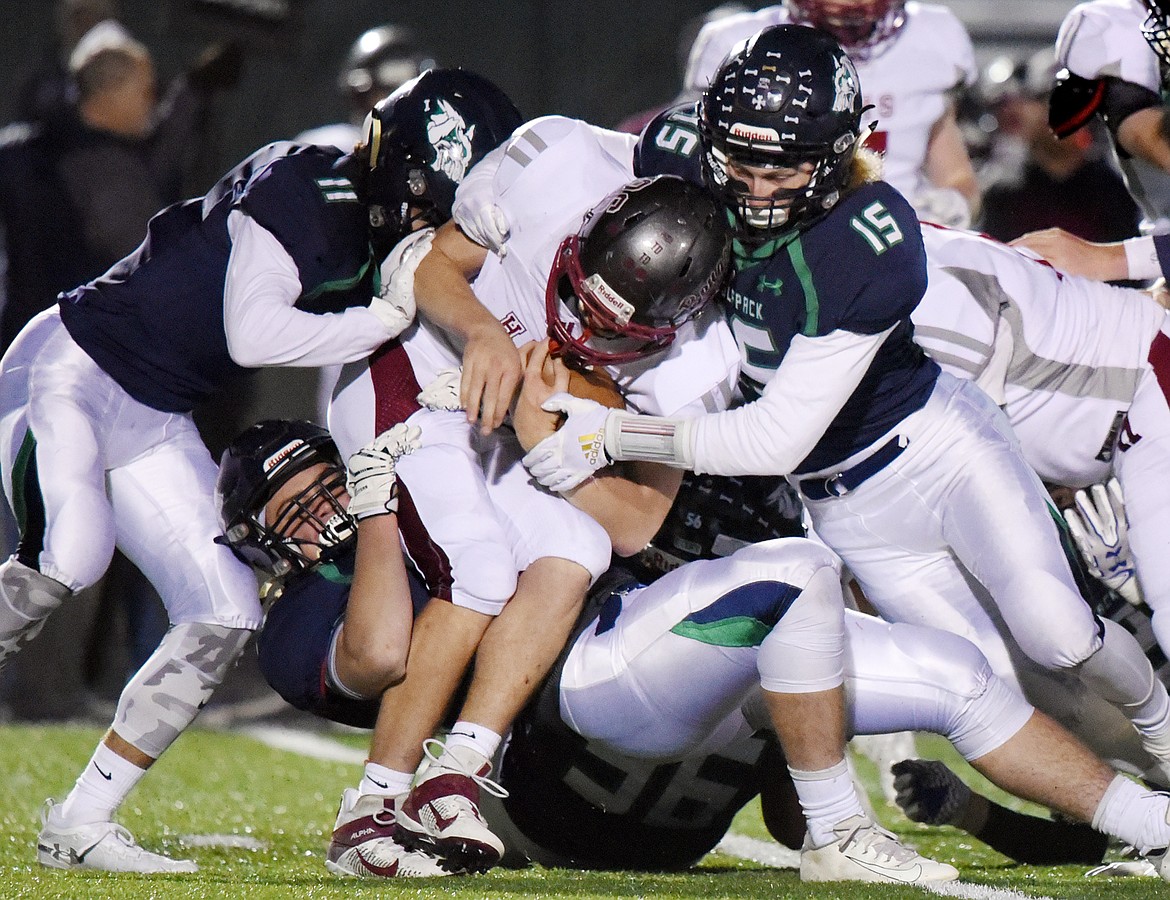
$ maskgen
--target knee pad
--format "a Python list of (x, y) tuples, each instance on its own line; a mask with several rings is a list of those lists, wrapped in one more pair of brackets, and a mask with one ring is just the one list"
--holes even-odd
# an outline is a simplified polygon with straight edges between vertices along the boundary
[[(1101, 627), (1083, 598), (1060, 579), (1045, 571), (1020, 572), (1010, 580), (1006, 596), (996, 598), (1015, 640), (1030, 659), (1046, 669), (1072, 669), (1089, 659), (1102, 645)], [(1008, 604), (1017, 604), (1020, 608), (1037, 610), (1025, 620), (1011, 614)], [(1045, 598), (1064, 598), (1056, 604)], [(1044, 610), (1049, 610), (1052, 615), (1044, 615)]]
[(235, 662), (251, 634), (251, 630), (198, 623), (186, 623), (173, 626), (166, 634), (155, 652), (129, 682), (120, 697), (113, 724), (115, 733), (151, 758), (157, 759), (195, 717)]

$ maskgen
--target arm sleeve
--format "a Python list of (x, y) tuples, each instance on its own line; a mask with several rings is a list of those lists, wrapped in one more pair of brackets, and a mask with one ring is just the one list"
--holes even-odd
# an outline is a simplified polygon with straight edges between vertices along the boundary
[(779, 368), (759, 399), (740, 408), (695, 419), (692, 434), (695, 472), (725, 475), (788, 475), (811, 451), (861, 381), (886, 337), (896, 328), (896, 324), (874, 335), (837, 330), (821, 337), (795, 336)]
[(363, 358), (391, 337), (383, 324), (366, 307), (353, 307), (338, 313), (314, 314), (296, 309), (294, 305), (302, 293), (296, 265), (275, 236), (240, 211), (231, 212), (228, 223), (232, 244), (224, 290), (224, 327), (230, 355), (237, 364), (249, 368), (264, 366), (313, 366), (349, 363)]

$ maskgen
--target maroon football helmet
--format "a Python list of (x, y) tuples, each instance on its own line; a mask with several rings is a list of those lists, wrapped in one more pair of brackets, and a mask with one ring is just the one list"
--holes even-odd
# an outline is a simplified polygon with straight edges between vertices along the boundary
[(865, 59), (881, 44), (897, 32), (905, 22), (904, 0), (861, 0), (857, 3), (846, 0), (787, 0), (787, 5), (794, 23), (809, 25), (830, 32), (856, 62)]

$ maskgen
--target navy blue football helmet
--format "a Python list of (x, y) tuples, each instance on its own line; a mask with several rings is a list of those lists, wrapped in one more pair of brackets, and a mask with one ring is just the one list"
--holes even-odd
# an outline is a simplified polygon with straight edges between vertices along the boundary
[(369, 171), (366, 179), (371, 231), (380, 256), (411, 231), (418, 220), (435, 227), (450, 219), (456, 189), (469, 169), (485, 155), (505, 141), (523, 121), (512, 101), (492, 82), (473, 72), (455, 67), (426, 70), (378, 103), (364, 121), (363, 138), (369, 152)]
[[(216, 542), (229, 546), (240, 559), (273, 577), (282, 577), (335, 558), (356, 542), (357, 525), (345, 508), (346, 469), (328, 431), (307, 421), (284, 420), (264, 420), (248, 428), (229, 445), (222, 455), (215, 496), (224, 533)], [(298, 493), (283, 504), (274, 521), (266, 521), (265, 507), (279, 489), (297, 474), (321, 462), (328, 466)], [(316, 539), (291, 537), (307, 522)]]
[[(807, 228), (834, 207), (851, 176), (853, 160), (862, 135), (860, 121), (864, 110), (856, 68), (840, 45), (826, 32), (800, 25), (778, 25), (763, 30), (730, 53), (701, 99), (699, 123), (703, 176), (707, 186), (730, 211), (738, 238), (757, 243), (796, 228)], [(811, 165), (810, 179), (804, 187), (780, 190), (769, 196), (751, 196), (748, 185), (734, 177), (728, 166), (797, 169)]]

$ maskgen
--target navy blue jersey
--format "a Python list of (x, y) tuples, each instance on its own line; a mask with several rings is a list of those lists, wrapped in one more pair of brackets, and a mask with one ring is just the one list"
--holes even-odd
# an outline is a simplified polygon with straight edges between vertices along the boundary
[[(735, 275), (726, 295), (726, 312), (744, 361), (740, 384), (746, 399), (756, 399), (774, 374), (795, 335), (821, 336), (837, 329), (870, 335), (897, 325), (883, 345), (865, 377), (808, 457), (799, 464), (797, 473), (824, 469), (863, 449), (925, 403), (940, 370), (914, 343), (909, 318), (926, 288), (926, 258), (916, 214), (902, 196), (882, 181), (847, 194), (827, 216), (806, 231), (790, 234), (755, 248), (736, 243)], [(702, 184), (697, 118), (692, 105), (680, 105), (664, 111), (646, 126), (634, 155), (637, 175), (675, 174)]]
[(349, 177), (355, 161), (335, 148), (276, 142), (256, 152), (223, 177), (205, 197), (172, 205), (151, 218), (144, 243), (103, 276), (62, 296), (60, 303), (62, 320), (76, 342), (135, 399), (158, 410), (186, 413), (244, 370), (229, 357), (224, 325), (223, 292), (231, 245), (227, 228), (228, 213), (238, 208), (274, 234), (295, 262), (304, 292), (296, 306), (311, 312), (337, 311), (347, 306), (368, 304), (374, 288), (368, 237), (368, 214)]
[[(598, 581), (568, 645), (539, 694), (517, 718), (497, 773), (510, 795), (500, 802), (510, 822), (536, 846), (531, 855), (541, 864), (600, 869), (670, 870), (690, 867), (711, 851), (726, 832), (738, 810), (760, 791), (766, 758), (775, 766), (775, 757), (765, 757), (764, 751), (774, 740), (767, 732), (747, 737), (730, 752), (665, 762), (621, 756), (595, 746), (563, 724), (559, 711), (559, 683), (564, 661), (578, 634), (600, 621), (612, 621), (621, 594), (639, 584), (629, 573), (615, 567)], [(662, 804), (663, 795), (677, 798), (672, 804)]]
[[(355, 552), (350, 552), (333, 563), (320, 565), (289, 580), (278, 599), (271, 604), (256, 640), (260, 670), (272, 688), (292, 706), (329, 720), (357, 727), (373, 728), (381, 699), (356, 700), (331, 689), (326, 679), (329, 652), (335, 629), (345, 616), (354, 572)], [(408, 578), (416, 614), (428, 600), (420, 578), (408, 569)]]
[(669, 107), (654, 117), (643, 129), (635, 149), (634, 158), (634, 172), (637, 177), (651, 177), (667, 174), (681, 177), (696, 184), (702, 185), (697, 105), (693, 102)]
[(940, 370), (914, 342), (910, 315), (923, 296), (927, 282), (926, 257), (917, 216), (904, 198), (887, 183), (869, 183), (844, 196), (828, 215), (806, 230), (789, 234), (756, 247), (736, 246), (733, 278), (726, 295), (726, 311), (742, 355), (741, 387), (748, 400), (759, 395), (771, 379), (796, 335), (818, 337), (838, 330), (873, 335), (893, 327), (860, 383), (807, 458), (796, 467), (797, 473), (827, 468), (871, 444), (926, 402)]

